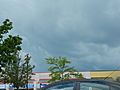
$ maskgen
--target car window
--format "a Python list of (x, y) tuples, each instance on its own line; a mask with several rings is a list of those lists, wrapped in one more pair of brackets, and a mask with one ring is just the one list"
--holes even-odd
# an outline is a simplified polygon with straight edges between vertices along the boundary
[(74, 83), (71, 83), (67, 84), (63, 84), (54, 86), (47, 89), (48, 90), (73, 90), (74, 86)]
[(118, 86), (112, 86), (111, 85), (110, 90), (120, 90), (120, 87)]
[(109, 86), (107, 85), (100, 84), (94, 83), (80, 83), (80, 90), (111, 90)]

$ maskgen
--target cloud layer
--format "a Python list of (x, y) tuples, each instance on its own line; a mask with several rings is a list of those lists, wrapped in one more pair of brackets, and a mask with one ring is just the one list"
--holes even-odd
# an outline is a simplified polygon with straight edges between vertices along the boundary
[(116, 69), (116, 67), (120, 66), (120, 40), (119, 42), (120, 34), (120, 24), (119, 26), (120, 20), (120, 7), (119, 5), (120, 1), (118, 0), (83, 0), (0, 0), (1, 5), (0, 6), (0, 22), (1, 22), (6, 18), (8, 18), (12, 20), (14, 25), (14, 30), (10, 33), (22, 35), (23, 39), (23, 48), (24, 52), (29, 53), (30, 53), (32, 57), (32, 61), (36, 66), (35, 71), (47, 71), (47, 66), (48, 66), (45, 61), (45, 58), (51, 56), (63, 56), (67, 57), (72, 61), (72, 65), (75, 66), (76, 69), (81, 70), (101, 70)]

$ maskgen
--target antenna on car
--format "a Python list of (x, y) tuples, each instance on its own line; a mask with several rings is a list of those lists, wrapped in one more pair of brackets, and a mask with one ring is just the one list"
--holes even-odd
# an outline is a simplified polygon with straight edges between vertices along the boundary
[(116, 69), (111, 72), (108, 76), (104, 78), (104, 80), (108, 79), (110, 76), (118, 70), (120, 69), (120, 67), (119, 65)]

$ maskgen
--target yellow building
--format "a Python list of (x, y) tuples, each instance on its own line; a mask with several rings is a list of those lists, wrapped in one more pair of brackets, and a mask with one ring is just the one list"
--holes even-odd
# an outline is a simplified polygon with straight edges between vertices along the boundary
[(116, 80), (119, 76), (120, 78), (120, 71), (118, 70), (114, 71), (116, 70), (112, 71), (105, 71), (99, 70), (101, 71), (91, 71), (90, 74), (91, 78), (98, 79), (106, 79), (104, 78), (109, 79)]
[[(110, 71), (105, 70), (107, 71), (103, 70), (98, 70), (96, 71), (89, 71), (85, 72), (87, 71), (81, 72), (79, 73), (82, 73), (83, 77), (87, 79), (105, 79), (116, 80), (119, 76), (120, 78), (120, 71), (119, 70), (113, 71), (108, 70)], [(34, 75), (33, 75), (31, 80), (30, 81), (31, 83), (35, 82), (42, 83), (48, 83), (46, 82), (50, 79), (49, 74), (51, 73), (45, 72), (34, 72)]]

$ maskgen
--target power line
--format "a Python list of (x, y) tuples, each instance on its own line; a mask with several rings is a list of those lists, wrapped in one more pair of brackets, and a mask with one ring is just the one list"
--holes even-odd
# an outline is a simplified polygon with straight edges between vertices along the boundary
[(104, 78), (104, 80), (108, 79), (110, 76), (118, 70), (120, 69), (120, 66), (118, 66), (115, 70), (111, 72), (108, 76)]

